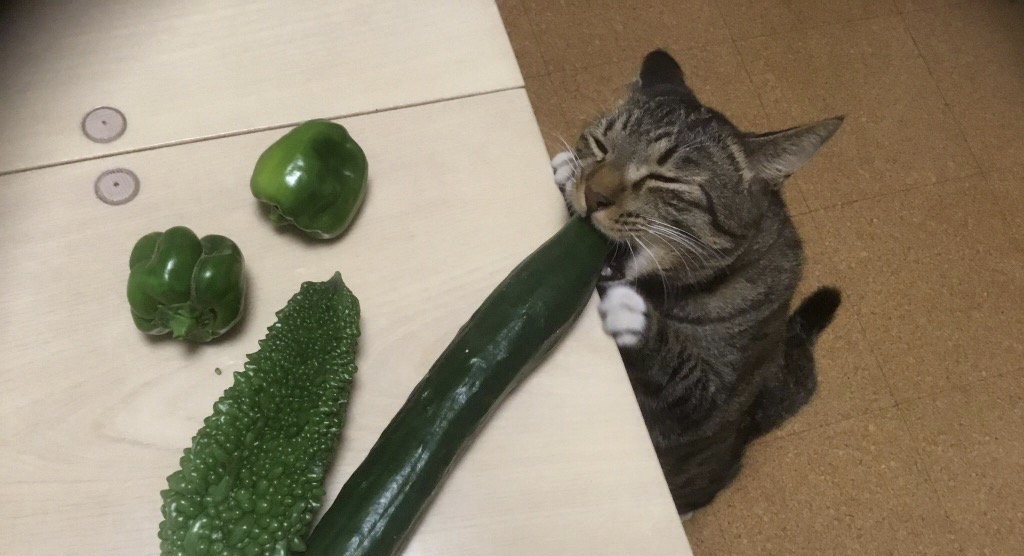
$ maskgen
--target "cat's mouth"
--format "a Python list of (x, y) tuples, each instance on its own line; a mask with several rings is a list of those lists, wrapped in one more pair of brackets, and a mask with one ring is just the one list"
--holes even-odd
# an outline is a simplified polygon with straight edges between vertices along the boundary
[(603, 235), (610, 240), (614, 242), (618, 242), (622, 243), (626, 242), (626, 237), (620, 230), (616, 230), (601, 218), (600, 219), (601, 213), (600, 211), (587, 215), (581, 215), (586, 219)]
[(625, 244), (630, 241), (630, 235), (618, 225), (608, 222), (607, 217), (604, 210), (599, 210), (583, 216), (604, 236), (613, 242)]
[(571, 212), (577, 216), (586, 220), (603, 235), (612, 242), (624, 244), (628, 243), (628, 235), (614, 223), (614, 218), (611, 214), (614, 210), (615, 206), (609, 206), (588, 211), (582, 195), (575, 191), (567, 191), (566, 196), (566, 202)]

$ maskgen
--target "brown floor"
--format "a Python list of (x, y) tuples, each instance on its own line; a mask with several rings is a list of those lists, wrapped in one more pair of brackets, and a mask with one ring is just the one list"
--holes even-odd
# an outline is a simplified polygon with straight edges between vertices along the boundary
[(572, 143), (584, 122), (612, 103), (635, 72), (641, 55), (656, 46), (676, 54), (699, 96), (747, 129), (768, 130), (845, 113), (845, 126), (817, 158), (788, 182), (788, 201), (806, 241), (809, 260), (803, 292), (825, 282), (840, 285), (847, 298), (838, 318), (818, 346), (820, 389), (814, 402), (781, 430), (751, 447), (742, 476), (711, 505), (684, 525), (696, 554), (1024, 554), (1024, 233), (1024, 3), (1007, 0), (735, 0), (615, 1), (498, 0), (550, 152), (562, 150), (560, 138)]

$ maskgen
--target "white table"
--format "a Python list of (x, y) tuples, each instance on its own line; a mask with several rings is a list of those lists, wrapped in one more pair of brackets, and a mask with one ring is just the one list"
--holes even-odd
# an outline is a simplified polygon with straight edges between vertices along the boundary
[[(4, 244), (0, 280), (0, 555), (157, 554), (160, 491), (190, 438), (280, 308), (304, 280), (323, 280), (339, 269), (363, 306), (359, 370), (338, 457), (327, 484), (327, 505), (413, 387), (468, 316), (510, 269), (559, 227), (564, 217), (539, 133), (495, 9), (488, 3), (389, 2), (379, 14), (359, 3), (324, 3), (291, 45), (295, 51), (315, 50), (329, 32), (359, 26), (346, 18), (377, 21), (380, 34), (366, 33), (336, 53), (348, 74), (338, 78), (326, 67), (313, 84), (372, 81), (358, 86), (380, 91), (390, 72), (412, 59), (438, 69), (444, 60), (478, 58), (484, 67), (475, 75), (439, 71), (417, 90), (397, 91), (376, 105), (372, 94), (343, 94), (340, 100), (313, 94), (287, 108), (233, 102), (226, 92), (210, 100), (209, 108), (233, 113), (215, 123), (167, 117), (142, 62), (138, 73), (124, 78), (140, 91), (130, 112), (148, 134), (96, 147), (61, 131), (54, 146), (43, 146), (45, 132), (27, 130), (31, 101), (5, 92), (0, 110), (16, 125), (4, 128), (3, 159), (5, 168), (48, 167), (0, 175), (0, 234)], [(591, 307), (553, 355), (503, 404), (455, 468), (406, 549), (408, 555), (672, 555), (690, 554), (618, 356)], [(234, 238), (246, 255), (251, 291), (246, 319), (226, 340), (194, 348), (142, 336), (132, 325), (124, 295), (128, 253), (138, 236), (178, 224)], [(370, 192), (362, 214), (341, 242), (312, 243), (274, 229), (260, 214), (246, 184), (255, 159), (283, 130), (248, 132), (306, 118), (383, 110), (340, 119), (364, 148), (370, 161)], [(141, 179), (141, 193), (127, 205), (109, 207), (96, 199), (91, 186), (99, 173), (117, 166), (132, 169)], [(211, 67), (217, 44), (244, 44), (248, 27), (240, 26), (223, 38), (164, 60), (171, 67)], [(219, 4), (161, 24), (183, 36), (206, 36), (198, 31), (228, 17)], [(59, 41), (30, 58), (41, 67), (59, 67), (78, 54)], [(54, 163), (139, 148), (143, 150), (70, 163)], [(254, 12), (274, 11), (269, 2), (248, 2)], [(130, 62), (139, 52), (109, 50)], [(145, 21), (146, 13), (134, 7), (132, 22)], [(266, 99), (271, 87), (245, 93)], [(76, 91), (38, 93), (76, 98)], [(174, 107), (193, 106), (188, 98), (177, 98)], [(192, 143), (195, 137), (230, 135)]]
[[(339, 2), (320, 0), (177, 0), (164, 2), (129, 0), (35, 0), (18, 4), (0, 19), (0, 93), (3, 103), (0, 130), (0, 172), (290, 124), (316, 117), (336, 117), (393, 108), (523, 86), (496, 7), (490, 2), (458, 0), (346, 0)], [(128, 117), (127, 133), (114, 143), (98, 144), (86, 140), (79, 129), (83, 115), (96, 106), (114, 106)]]

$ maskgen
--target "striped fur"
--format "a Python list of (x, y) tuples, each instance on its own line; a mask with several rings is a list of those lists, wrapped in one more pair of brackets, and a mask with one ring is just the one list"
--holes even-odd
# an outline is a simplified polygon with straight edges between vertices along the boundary
[(637, 344), (620, 350), (680, 515), (702, 507), (736, 476), (747, 443), (777, 426), (809, 400), (816, 385), (811, 347), (839, 305), (838, 291), (823, 287), (790, 316), (790, 304), (802, 271), (802, 246), (779, 192), (783, 182), (839, 128), (839, 118), (776, 133), (750, 134), (739, 131), (725, 116), (701, 103), (685, 83), (679, 66), (668, 54), (657, 50), (646, 57), (639, 78), (623, 103), (585, 129), (573, 151), (574, 179), (563, 190), (571, 210), (587, 217), (618, 244), (601, 287), (626, 284), (635, 289), (646, 306), (646, 325)]

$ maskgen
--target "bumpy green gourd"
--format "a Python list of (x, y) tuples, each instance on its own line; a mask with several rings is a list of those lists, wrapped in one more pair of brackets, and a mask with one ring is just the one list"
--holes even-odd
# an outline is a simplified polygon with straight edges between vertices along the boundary
[(338, 273), (326, 282), (306, 282), (281, 311), (256, 352), (248, 355), (244, 371), (234, 373), (234, 382), (220, 398), (180, 460), (181, 469), (168, 476), (168, 489), (161, 492), (163, 521), (158, 528), (162, 556), (288, 555), (290, 551), (302, 551), (311, 521), (321, 504), (324, 477), (334, 456), (354, 373), (356, 344), (359, 333), (359, 304)]

